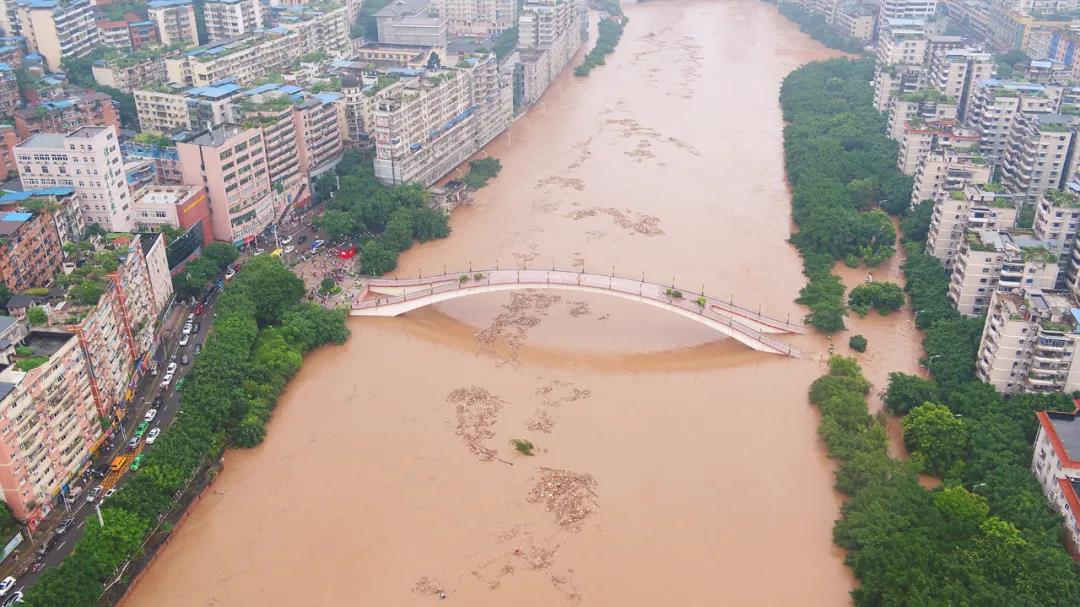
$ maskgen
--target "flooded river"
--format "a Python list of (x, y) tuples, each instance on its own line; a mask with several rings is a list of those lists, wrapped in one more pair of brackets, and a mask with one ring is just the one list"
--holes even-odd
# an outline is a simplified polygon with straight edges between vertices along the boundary
[[(280, 403), (261, 448), (227, 453), (225, 470), (125, 600), (124, 606), (359, 605), (506, 605), (843, 605), (854, 582), (829, 536), (840, 502), (806, 397), (807, 385), (824, 370), (825, 338), (812, 335), (790, 338), (807, 356), (798, 360), (757, 352), (670, 312), (599, 295), (554, 291), (467, 297), (395, 318), (353, 318), (350, 343), (312, 354)], [(779, 86), (783, 76), (804, 62), (834, 56), (758, 0), (662, 1), (623, 5), (631, 21), (616, 53), (587, 79), (564, 76), (537, 106), (488, 148), (505, 169), (471, 206), (455, 213), (451, 238), (416, 247), (402, 257), (398, 275), (513, 266), (574, 268), (639, 277), (725, 297), (781, 318), (802, 316), (793, 299), (804, 282), (797, 253), (788, 245), (790, 204), (784, 180)], [(908, 314), (849, 321), (871, 344), (862, 360), (878, 391), (890, 370), (914, 371), (917, 339)], [(519, 437), (535, 444), (534, 456), (521, 455), (508, 442)], [(876, 279), (897, 279), (899, 260), (874, 272)], [(867, 270), (843, 270), (848, 283), (861, 282)], [(847, 353), (847, 334), (839, 335), (836, 350)]]

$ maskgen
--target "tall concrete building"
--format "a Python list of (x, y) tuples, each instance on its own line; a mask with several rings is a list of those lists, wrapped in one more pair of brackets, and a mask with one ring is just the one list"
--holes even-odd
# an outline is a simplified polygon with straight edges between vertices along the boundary
[(990, 79), (975, 83), (969, 98), (966, 110), (967, 123), (980, 134), (980, 150), (991, 164), (1000, 164), (1004, 157), (1007, 144), (1018, 114), (1043, 114), (1057, 112), (1060, 99), (1060, 90), (1035, 83), (1013, 82)]
[(924, 24), (919, 20), (893, 19), (881, 22), (876, 53), (876, 62), (874, 82), (874, 104), (878, 111), (887, 112), (895, 99), (902, 95), (915, 92), (919, 88), (923, 78), (924, 64), (928, 42)]
[(880, 19), (886, 20), (893, 19), (927, 19), (934, 16), (937, 8), (937, 0), (881, 0), (880, 5)]
[(233, 110), (234, 102), (240, 98), (244, 88), (232, 82), (221, 82), (217, 84), (191, 88), (183, 91), (164, 88), (137, 90), (134, 94), (140, 126), (143, 131), (155, 131), (165, 133), (178, 129), (199, 131), (216, 125), (235, 121)]
[(132, 198), (123, 170), (123, 162), (115, 127), (83, 127), (64, 135), (52, 133), (35, 135), (15, 148), (21, 182), (25, 188), (73, 187), (81, 198), (83, 218), (87, 224), (97, 224), (109, 232), (129, 232), (134, 225), (131, 204)]
[(212, 232), (215, 239), (230, 242), (243, 243), (251, 241), (274, 221), (275, 217), (271, 184), (262, 129), (257, 126), (222, 125), (200, 135), (192, 140), (177, 144), (184, 184), (205, 187), (210, 198), (211, 208)]
[(90, 53), (98, 42), (98, 30), (93, 19), (92, 6), (89, 0), (27, 0), (16, 5), (20, 34), (25, 37), (27, 48), (42, 55), (49, 71), (61, 71), (61, 60), (65, 57), (82, 57)]
[(431, 9), (434, 15), (445, 19), (449, 35), (476, 36), (487, 36), (494, 35), (514, 25), (515, 11), (515, 0), (432, 0)]
[(925, 200), (939, 201), (952, 191), (963, 191), (968, 184), (987, 184), (991, 178), (991, 170), (979, 152), (948, 149), (932, 151), (921, 159), (915, 173), (911, 202), (912, 209)]
[(567, 0), (528, 0), (522, 4), (522, 12), (519, 19), (519, 37), (517, 50), (518, 64), (514, 76), (514, 85), (518, 92), (515, 101), (519, 106), (527, 106), (537, 102), (547, 88), (558, 76), (575, 55), (583, 40), (579, 17), (581, 9), (577, 3)]
[(261, 3), (257, 0), (207, 0), (204, 4), (204, 12), (208, 42), (218, 42), (248, 34), (264, 26), (263, 12)]
[(310, 95), (294, 106), (293, 121), (298, 145), (299, 159), (305, 173), (312, 176), (320, 174), (336, 165), (343, 152), (343, 135), (341, 127), (344, 121), (344, 111), (343, 96), (339, 93), (327, 92)]
[(977, 146), (979, 138), (975, 132), (961, 127), (956, 120), (938, 120), (932, 122), (910, 121), (906, 123), (901, 137), (897, 163), (897, 167), (907, 175), (914, 175), (921, 160), (933, 151), (948, 149), (966, 150)]
[(45, 200), (36, 201), (31, 198), (23, 204), (13, 208), (4, 205), (0, 206), (0, 236), (6, 244), (0, 248), (0, 281), (13, 293), (20, 293), (29, 288), (49, 286), (61, 268), (64, 255), (60, 235), (53, 217), (53, 212)]
[(148, 17), (155, 25), (160, 42), (165, 45), (183, 44), (188, 45), (198, 45), (198, 38), (193, 0), (152, 0), (148, 5)]
[(1013, 289), (1027, 289), (1052, 290), (1056, 285), (1060, 268), (1058, 255), (1054, 254), (1045, 243), (1023, 234), (1011, 234), (1007, 231), (985, 230), (968, 231), (960, 245), (951, 274), (948, 295), (958, 311), (965, 316), (979, 316), (988, 310), (991, 296), (995, 291), (1009, 291)]
[(42, 101), (31, 107), (25, 107), (14, 111), (15, 128), (19, 138), (24, 139), (40, 133), (64, 133), (83, 126), (111, 126), (120, 128), (119, 116), (113, 101), (109, 95), (96, 91), (85, 90), (77, 94), (66, 97)]
[(429, 0), (395, 0), (374, 14), (378, 30), (378, 43), (383, 44), (394, 44), (444, 48), (447, 41), (447, 30), (446, 19), (442, 17), (432, 16)]
[(17, 519), (35, 525), (57, 505), (54, 500), (68, 482), (72, 480), (100, 444), (103, 434), (91, 388), (92, 372), (78, 340), (71, 333), (35, 330), (27, 333), (24, 329), (12, 335), (13, 320), (6, 317), (0, 321), (0, 337), (8, 350), (14, 345), (33, 349), (35, 358), (16, 359), (6, 352), (0, 356), (3, 362), (0, 372), (0, 405), (5, 413), (0, 419), (0, 484), (4, 499)]
[(978, 83), (990, 79), (993, 75), (994, 64), (992, 54), (973, 50), (969, 48), (961, 49), (944, 49), (936, 51), (929, 59), (929, 84), (939, 93), (957, 100), (959, 110), (957, 118), (962, 121), (966, 120), (966, 109), (972, 90)]
[(399, 81), (377, 92), (374, 116), (374, 129), (376, 142), (375, 175), (382, 183), (393, 184), (416, 182), (427, 187), (448, 173), (509, 126), (512, 114), (512, 86), (499, 80), (497, 63), (493, 53), (462, 59), (469, 67), (434, 70)]
[(951, 270), (967, 230), (990, 230), (996, 232), (1014, 227), (1016, 222), (1017, 208), (1009, 195), (1002, 193), (999, 184), (969, 185), (962, 190), (953, 190), (936, 200), (926, 243), (926, 252), (940, 259), (947, 270)]
[(1075, 173), (1077, 154), (1069, 155), (1075, 141), (1075, 131), (1080, 125), (1080, 118), (1058, 114), (1033, 114), (1021, 113), (1016, 115), (1000, 169), (1001, 181), (1008, 191), (1024, 199), (1031, 204), (1037, 203), (1047, 190), (1060, 188)]
[(1039, 424), (1039, 430), (1034, 444), (1031, 468), (1052, 508), (1062, 515), (1065, 531), (1074, 554), (1080, 546), (1080, 418), (1077, 413), (1042, 411), (1036, 414)]

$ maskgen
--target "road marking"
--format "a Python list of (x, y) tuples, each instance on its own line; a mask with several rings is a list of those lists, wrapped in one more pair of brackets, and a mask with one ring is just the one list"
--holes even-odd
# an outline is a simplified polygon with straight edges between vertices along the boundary
[(66, 541), (62, 542), (56, 547), (57, 550), (63, 547), (66, 543)]
[(82, 528), (85, 522), (85, 518), (84, 520), (80, 521), (77, 527), (80, 528)]

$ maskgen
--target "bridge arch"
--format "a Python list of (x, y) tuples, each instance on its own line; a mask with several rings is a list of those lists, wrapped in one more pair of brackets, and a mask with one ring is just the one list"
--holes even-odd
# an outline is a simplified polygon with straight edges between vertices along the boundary
[(620, 277), (561, 270), (501, 270), (497, 269), (408, 279), (370, 278), (365, 285), (365, 295), (375, 295), (376, 299), (363, 300), (353, 304), (350, 314), (354, 316), (396, 316), (428, 305), (483, 293), (536, 289), (560, 290), (599, 293), (639, 302), (672, 312), (705, 325), (754, 349), (760, 351), (797, 357), (801, 355), (798, 349), (769, 335), (787, 333), (803, 333), (801, 326), (769, 317), (727, 301), (690, 294), (675, 296), (674, 289), (654, 283)]

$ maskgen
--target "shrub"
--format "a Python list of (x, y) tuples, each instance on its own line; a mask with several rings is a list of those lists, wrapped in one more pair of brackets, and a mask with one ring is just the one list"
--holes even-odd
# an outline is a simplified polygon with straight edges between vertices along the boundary
[(848, 343), (850, 348), (860, 353), (865, 352), (868, 344), (867, 340), (864, 336), (860, 334), (851, 337)]

